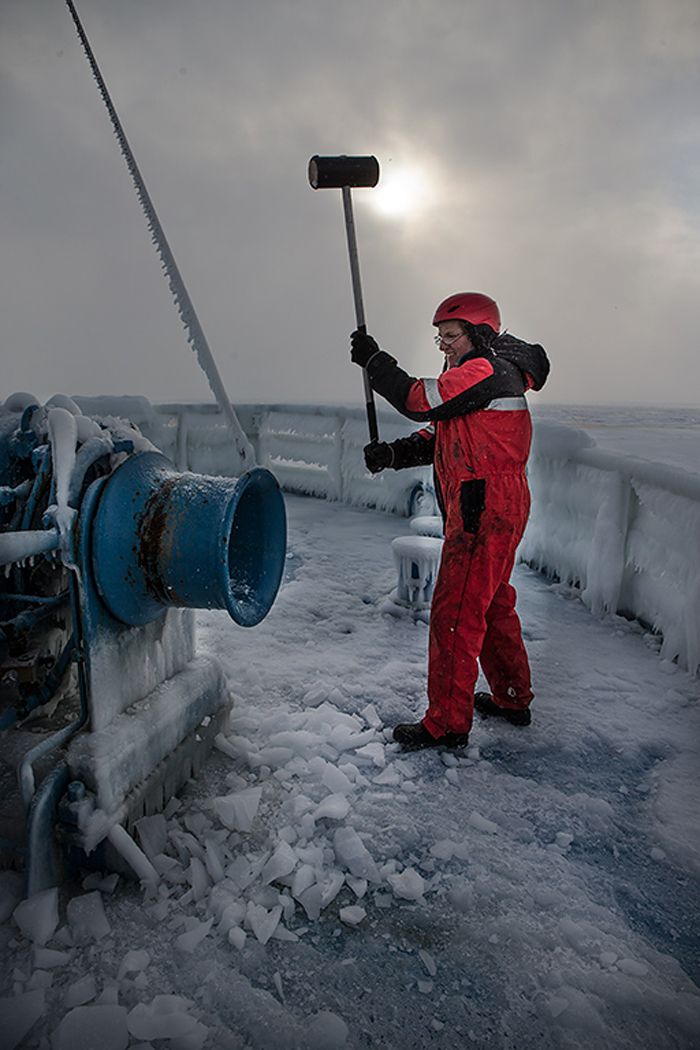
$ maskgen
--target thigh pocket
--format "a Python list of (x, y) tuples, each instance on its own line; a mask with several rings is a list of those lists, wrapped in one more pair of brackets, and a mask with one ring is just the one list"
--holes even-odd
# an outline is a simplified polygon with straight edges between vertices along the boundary
[(485, 479), (476, 479), (462, 482), (460, 486), (460, 507), (464, 532), (474, 534), (478, 531), (481, 518), (485, 505)]

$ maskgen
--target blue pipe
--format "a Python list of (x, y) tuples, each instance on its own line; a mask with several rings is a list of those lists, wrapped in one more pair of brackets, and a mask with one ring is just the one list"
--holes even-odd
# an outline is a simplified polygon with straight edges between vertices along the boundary
[(60, 881), (54, 860), (54, 852), (55, 848), (53, 832), (59, 801), (64, 794), (70, 780), (69, 768), (65, 762), (61, 762), (49, 772), (32, 798), (27, 823), (28, 832), (26, 862), (25, 889), (27, 897), (54, 886)]
[(40, 458), (33, 486), (25, 505), (20, 526), (21, 530), (29, 529), (31, 524), (37, 502), (46, 481), (47, 476), (51, 467), (51, 460), (49, 446), (42, 446)]
[(28, 808), (35, 794), (35, 780), (33, 766), (40, 758), (63, 745), (74, 736), (86, 721), (81, 714), (78, 718), (30, 749), (24, 756), (18, 770), (18, 780), (23, 803)]
[(6, 485), (0, 485), (0, 507), (8, 507), (12, 505), (29, 494), (33, 481), (29, 478), (14, 486)]
[(58, 805), (70, 779), (68, 765), (64, 762), (58, 763), (42, 782), (38, 790), (34, 793), (34, 776), (32, 763), (42, 756), (63, 745), (87, 724), (89, 712), (89, 688), (85, 654), (85, 643), (80, 602), (80, 591), (77, 575), (70, 573), (70, 591), (73, 634), (71, 640), (78, 639), (71, 651), (77, 665), (80, 707), (77, 719), (30, 750), (24, 757), (18, 771), (20, 789), (25, 805), (29, 806), (27, 817), (26, 890), (27, 896), (56, 884), (58, 879), (55, 871), (53, 829), (55, 823)]
[(58, 595), (52, 595), (44, 596), (19, 593), (11, 593), (10, 592), (0, 594), (0, 604), (12, 604), (14, 603), (28, 605), (53, 605), (60, 601), (66, 600), (67, 592), (63, 592)]
[[(37, 608), (26, 610), (5, 623), (4, 627), (10, 627), (17, 633), (27, 632), (35, 628), (41, 621), (54, 613), (56, 609), (67, 603), (69, 593), (65, 591), (41, 603)], [(0, 596), (0, 605), (1, 603), (4, 596)]]

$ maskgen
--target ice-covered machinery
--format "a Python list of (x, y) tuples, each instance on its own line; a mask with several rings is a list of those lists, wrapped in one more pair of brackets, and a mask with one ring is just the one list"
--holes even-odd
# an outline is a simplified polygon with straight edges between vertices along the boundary
[(280, 585), (286, 552), (286, 517), (280, 488), (270, 471), (254, 467), (235, 479), (180, 473), (132, 424), (108, 416), (98, 421), (83, 415), (73, 401), (60, 395), (41, 406), (30, 395), (17, 394), (0, 407), (0, 651), (0, 846), (5, 864), (25, 867), (28, 893), (55, 883), (65, 854), (110, 849), (139, 860), (128, 830), (140, 816), (156, 812), (198, 768), (227, 714), (231, 699), (218, 661), (195, 652), (194, 609), (225, 609), (242, 626), (255, 626), (270, 610)]

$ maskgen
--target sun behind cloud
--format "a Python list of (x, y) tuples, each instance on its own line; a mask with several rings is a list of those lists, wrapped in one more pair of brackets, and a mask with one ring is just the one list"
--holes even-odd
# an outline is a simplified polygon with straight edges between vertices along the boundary
[(433, 195), (426, 175), (420, 168), (411, 166), (383, 167), (379, 184), (367, 199), (367, 203), (378, 213), (387, 217), (405, 217), (422, 214), (430, 204)]

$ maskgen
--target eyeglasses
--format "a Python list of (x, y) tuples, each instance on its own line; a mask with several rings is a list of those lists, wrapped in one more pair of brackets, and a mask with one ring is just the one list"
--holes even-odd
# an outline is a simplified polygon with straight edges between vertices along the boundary
[(439, 347), (442, 344), (449, 347), (455, 342), (462, 337), (465, 333), (462, 332), (452, 336), (446, 336), (438, 334), (434, 336), (434, 344)]

